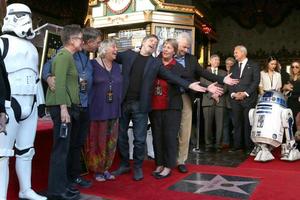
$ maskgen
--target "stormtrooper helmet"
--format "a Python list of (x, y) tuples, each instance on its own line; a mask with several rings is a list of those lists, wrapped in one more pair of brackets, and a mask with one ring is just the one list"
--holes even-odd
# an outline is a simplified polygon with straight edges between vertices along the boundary
[(7, 10), (5, 18), (4, 18), (2, 30), (3, 33), (8, 32), (14, 32), (18, 37), (23, 38), (31, 39), (35, 37), (35, 33), (33, 31), (32, 26), (31, 11), (29, 7), (23, 4), (18, 3), (14, 3), (7, 6)]

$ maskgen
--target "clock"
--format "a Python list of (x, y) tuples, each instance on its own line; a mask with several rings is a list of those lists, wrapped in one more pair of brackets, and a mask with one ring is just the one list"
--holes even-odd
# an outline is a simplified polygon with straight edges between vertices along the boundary
[(120, 14), (127, 10), (131, 3), (131, 0), (110, 0), (106, 2), (107, 6), (111, 12), (112, 12), (116, 14)]

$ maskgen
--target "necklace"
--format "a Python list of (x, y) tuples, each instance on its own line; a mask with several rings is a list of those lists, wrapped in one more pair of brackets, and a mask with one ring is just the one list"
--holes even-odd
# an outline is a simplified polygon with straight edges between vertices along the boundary
[(111, 71), (112, 67), (112, 63), (109, 65), (106, 64), (102, 58), (97, 57), (97, 60), (100, 65), (102, 64), (102, 65), (107, 71)]

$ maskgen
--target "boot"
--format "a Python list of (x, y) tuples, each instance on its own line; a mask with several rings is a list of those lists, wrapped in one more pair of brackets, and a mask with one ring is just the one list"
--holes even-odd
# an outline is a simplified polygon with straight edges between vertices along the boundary
[(8, 186), (9, 178), (9, 157), (1, 157), (0, 160), (0, 192), (0, 200), (6, 200)]
[(30, 151), (20, 156), (17, 155), (16, 158), (16, 170), (19, 182), (20, 187), (19, 196), (20, 200), (24, 199), (33, 200), (46, 200), (47, 198), (37, 194), (31, 188), (31, 178), (32, 158), (34, 154), (34, 149), (30, 149)]

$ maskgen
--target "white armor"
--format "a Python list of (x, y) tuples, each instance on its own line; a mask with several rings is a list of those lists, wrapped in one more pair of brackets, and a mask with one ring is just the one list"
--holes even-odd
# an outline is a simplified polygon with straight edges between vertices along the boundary
[[(281, 160), (293, 161), (300, 159), (300, 152), (296, 148), (294, 137), (292, 131), (293, 122), (293, 118), (292, 111), (287, 108), (286, 101), (281, 93), (274, 91), (266, 91), (260, 99), (255, 109), (251, 109), (249, 112), (249, 118), (251, 127), (252, 125), (251, 138), (256, 145), (250, 155), (255, 157), (254, 161), (260, 161), (264, 162), (269, 161), (275, 159), (271, 152), (272, 149), (277, 147), (281, 145), (282, 149), (281, 154)], [(286, 139), (286, 143), (282, 144), (284, 134)]]
[[(10, 157), (16, 154), (16, 170), (19, 181), (20, 188), (19, 195), (19, 199), (40, 200), (46, 200), (47, 198), (36, 194), (31, 188), (31, 171), (32, 159), (35, 153), (33, 146), (36, 132), (38, 116), (37, 107), (40, 104), (44, 104), (44, 96), (41, 83), (39, 80), (38, 65), (38, 52), (31, 42), (24, 38), (28, 38), (32, 29), (31, 19), (25, 16), (31, 16), (30, 8), (22, 4), (12, 4), (7, 7), (7, 14), (4, 20), (4, 24), (2, 29), (4, 33), (14, 32), (18, 37), (6, 34), (0, 37), (8, 39), (8, 47), (5, 47), (1, 39), (0, 42), (0, 49), (3, 54), (4, 48), (8, 48), (4, 61), (11, 89), (11, 101), (6, 103), (6, 111), (9, 117), (9, 122), (7, 125), (7, 135), (0, 134), (0, 200), (6, 200), (7, 196), (7, 190), (9, 179), (9, 170), (8, 163)], [(15, 144), (16, 152), (12, 151)], [(15, 21), (15, 25), (11, 24)]]
[(2, 32), (14, 32), (18, 37), (23, 38), (31, 39), (35, 37), (35, 33), (33, 31), (32, 26), (31, 11), (28, 6), (19, 3), (15, 3), (8, 6), (7, 7), (7, 11), (2, 28)]

